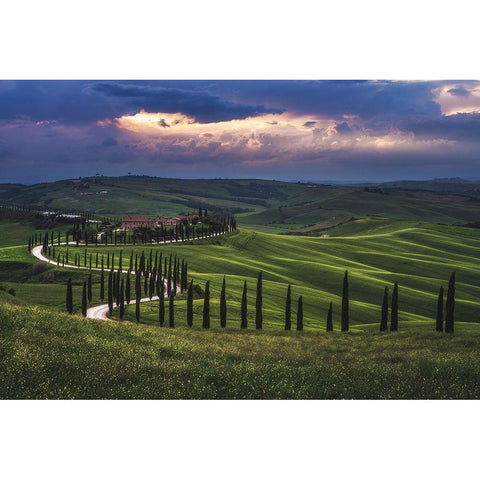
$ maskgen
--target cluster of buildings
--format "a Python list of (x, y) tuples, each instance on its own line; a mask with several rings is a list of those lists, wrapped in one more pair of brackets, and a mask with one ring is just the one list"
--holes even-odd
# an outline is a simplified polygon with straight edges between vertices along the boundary
[(143, 228), (154, 229), (160, 226), (173, 226), (183, 224), (185, 225), (197, 223), (199, 220), (199, 215), (197, 213), (190, 215), (182, 215), (171, 217), (167, 215), (163, 215), (155, 218), (149, 218), (138, 216), (133, 216), (123, 217), (121, 223), (120, 228), (124, 230), (133, 230), (139, 228)]

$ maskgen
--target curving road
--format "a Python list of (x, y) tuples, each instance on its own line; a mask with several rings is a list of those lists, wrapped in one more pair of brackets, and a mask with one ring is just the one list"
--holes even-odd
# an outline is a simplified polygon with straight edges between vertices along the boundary
[[(111, 319), (107, 315), (109, 311), (108, 303), (88, 308), (86, 317), (90, 318), (110, 321)], [(42, 261), (48, 263), (58, 266), (56, 261), (54, 261), (44, 256), (42, 252), (43, 245), (32, 247), (31, 252), (33, 256)], [(150, 299), (150, 297), (145, 297), (140, 299), (140, 303), (158, 300), (159, 296), (155, 296)], [(60, 267), (73, 268), (84, 270), (89, 270), (91, 269), (73, 265), (65, 264)], [(167, 290), (165, 287), (165, 292), (164, 297), (168, 298)], [(91, 270), (94, 270), (101, 271), (101, 268), (93, 268)], [(122, 273), (128, 273), (128, 270), (122, 270)], [(177, 294), (181, 289), (177, 286)], [(118, 307), (114, 304), (113, 309)], [(62, 245), (66, 245), (63, 241)], [(130, 273), (135, 274), (135, 271)], [(164, 281), (166, 286), (166, 279)]]

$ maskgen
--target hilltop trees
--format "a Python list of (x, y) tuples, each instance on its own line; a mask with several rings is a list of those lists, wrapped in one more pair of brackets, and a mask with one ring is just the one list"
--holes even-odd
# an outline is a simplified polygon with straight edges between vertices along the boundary
[(348, 275), (348, 271), (345, 271), (343, 283), (342, 296), (342, 300), (341, 323), (341, 329), (343, 333), (349, 330), (349, 288)]
[(210, 328), (210, 283), (211, 282), (207, 281), (205, 287), (204, 301), (203, 310), (203, 328)]
[(291, 286), (289, 283), (287, 290), (285, 308), (285, 329), (286, 331), (291, 330)]
[(445, 329), (445, 333), (454, 333), (454, 319), (455, 297), (455, 278), (456, 272), (452, 272), (449, 281), (447, 293), (446, 304)]
[(224, 328), (226, 327), (227, 315), (226, 292), (226, 282), (225, 277), (224, 275), (222, 286), (220, 301), (220, 325), (223, 329)]
[(257, 282), (256, 303), (256, 329), (262, 329), (263, 325), (263, 314), (262, 310), (263, 306), (262, 287), (262, 274), (261, 270), (258, 274)]
[(383, 298), (381, 313), (381, 316), (380, 331), (387, 331), (388, 329), (388, 287), (385, 287)]
[(443, 302), (444, 290), (443, 286), (440, 286), (440, 288), (437, 303), (436, 327), (436, 331), (441, 332), (443, 332)]
[(303, 297), (299, 296), (298, 300), (297, 315), (297, 321), (296, 330), (299, 331), (303, 331)]
[(243, 289), (241, 307), (241, 327), (242, 329), (246, 329), (248, 325), (247, 308), (248, 310), (247, 301), (247, 283), (245, 280)]
[(398, 331), (398, 283), (396, 282), (395, 281), (392, 295), (391, 316), (390, 331)]
[(71, 314), (73, 313), (73, 297), (72, 286), (72, 282), (71, 278), (69, 278), (67, 284), (66, 303), (66, 308), (68, 313)]

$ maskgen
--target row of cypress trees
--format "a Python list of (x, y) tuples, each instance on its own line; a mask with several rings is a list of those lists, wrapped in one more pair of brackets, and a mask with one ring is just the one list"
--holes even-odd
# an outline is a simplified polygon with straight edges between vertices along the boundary
[[(151, 300), (155, 293), (159, 298), (159, 326), (165, 326), (165, 295), (169, 300), (169, 326), (173, 328), (175, 324), (174, 315), (174, 300), (177, 290), (176, 277), (180, 267), (180, 261), (174, 257), (174, 276), (171, 275), (172, 259), (171, 254), (167, 276), (162, 276), (161, 270), (157, 273), (155, 268), (144, 276), (144, 292)], [(120, 309), (120, 318), (124, 317), (125, 303), (130, 304), (131, 299), (130, 270), (124, 280), (120, 269), (115, 273), (112, 267), (109, 272), (107, 294), (110, 316), (113, 312), (114, 300)], [(454, 328), (455, 285), (455, 271), (450, 276), (446, 302), (445, 332), (453, 334)], [(193, 280), (187, 283), (186, 262), (182, 261), (180, 292), (187, 291), (187, 325), (192, 328), (193, 322)], [(255, 309), (255, 328), (260, 331), (263, 327), (263, 276), (261, 270), (257, 277)], [(349, 293), (348, 270), (344, 275), (342, 294), (341, 329), (344, 333), (349, 330)], [(398, 283), (395, 281), (392, 294), (390, 316), (390, 331), (398, 331)], [(210, 280), (205, 285), (202, 319), (202, 327), (209, 329), (211, 320), (210, 309)], [(389, 305), (389, 289), (385, 287), (381, 309), (380, 332), (388, 331)], [(224, 275), (220, 296), (220, 327), (225, 328), (227, 323), (226, 279)], [(87, 303), (92, 301), (92, 275), (89, 273), (88, 280), (84, 282), (82, 296), (82, 314), (86, 317)], [(138, 270), (135, 279), (136, 322), (140, 322), (140, 301), (142, 294), (142, 270)], [(292, 309), (291, 286), (288, 284), (285, 303), (285, 330), (292, 330)], [(246, 329), (248, 325), (247, 282), (244, 281), (241, 306), (241, 329)], [(443, 303), (444, 288), (440, 287), (437, 305), (436, 330), (443, 331)], [(296, 331), (304, 331), (303, 297), (299, 296), (297, 303)], [(67, 296), (66, 303), (68, 312), (73, 313), (72, 285), (70, 278), (67, 285)], [(333, 331), (333, 303), (330, 302), (327, 315), (326, 330)], [(104, 270), (102, 265), (100, 292), (101, 300), (104, 295)], [(164, 290), (167, 283), (167, 291)]]

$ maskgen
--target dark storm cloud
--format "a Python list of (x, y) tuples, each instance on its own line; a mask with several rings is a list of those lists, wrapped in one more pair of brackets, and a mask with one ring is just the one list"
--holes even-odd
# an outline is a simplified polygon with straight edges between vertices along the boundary
[(0, 119), (7, 120), (22, 119), (34, 121), (54, 121), (62, 123), (84, 123), (138, 113), (141, 109), (151, 112), (182, 113), (194, 117), (201, 122), (213, 122), (244, 118), (269, 113), (280, 113), (285, 110), (281, 108), (268, 108), (262, 105), (253, 105), (226, 100), (202, 90), (197, 91), (151, 85), (140, 82), (124, 82), (38, 81), (14, 81), (0, 83)]
[(470, 92), (466, 89), (463, 87), (458, 87), (450, 89), (449, 88), (448, 93), (449, 93), (456, 96), (465, 97), (470, 95)]
[(480, 140), (480, 114), (476, 113), (466, 113), (464, 114), (458, 114), (436, 118), (420, 117), (411, 117), (398, 124), (403, 130), (412, 132), (417, 136), (427, 138), (440, 138), (452, 140), (467, 140), (476, 141)]
[(236, 101), (261, 102), (270, 107), (281, 107), (293, 112), (302, 113), (308, 113), (333, 116), (357, 115), (363, 118), (370, 118), (375, 116), (419, 114), (433, 116), (439, 116), (441, 112), (440, 106), (434, 99), (433, 89), (442, 82), (403, 82), (381, 81), (353, 81), (245, 81), (217, 82), (214, 87), (222, 96)]
[(203, 123), (225, 121), (244, 118), (269, 113), (282, 113), (285, 109), (279, 108), (267, 108), (262, 105), (253, 105), (225, 100), (218, 96), (201, 91), (195, 91), (171, 88), (137, 85), (129, 85), (111, 82), (100, 82), (90, 85), (90, 89), (110, 97), (123, 100), (131, 105), (150, 112), (181, 113), (191, 116)]
[(102, 146), (106, 147), (110, 147), (118, 145), (118, 144), (117, 140), (113, 137), (108, 137), (102, 142)]
[(339, 133), (341, 134), (350, 133), (352, 130), (346, 121), (335, 125), (335, 130)]
[(303, 126), (307, 128), (313, 128), (316, 124), (318, 122), (314, 121), (308, 121), (304, 123)]

